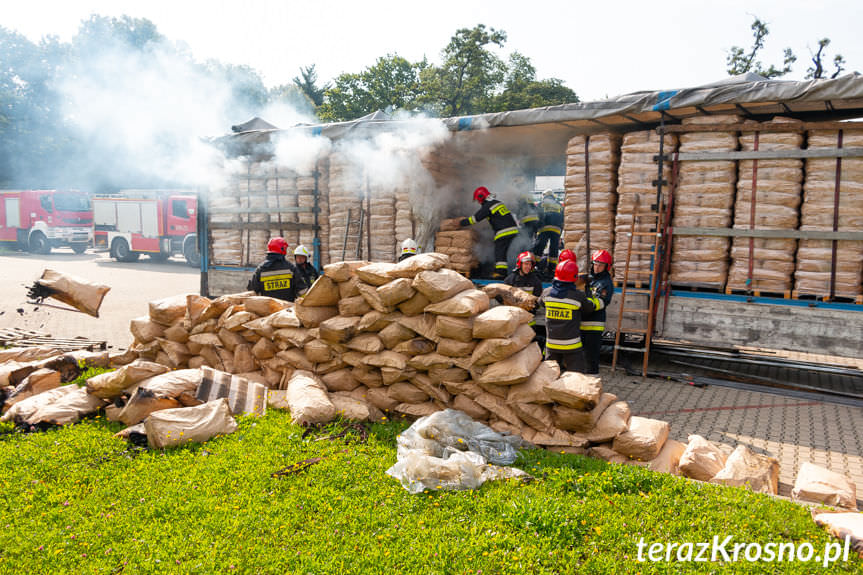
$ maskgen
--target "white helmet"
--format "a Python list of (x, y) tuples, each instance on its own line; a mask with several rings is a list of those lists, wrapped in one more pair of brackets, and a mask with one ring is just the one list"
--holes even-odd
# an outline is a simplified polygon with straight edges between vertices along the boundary
[(297, 246), (293, 252), (295, 256), (304, 256), (308, 258), (311, 254), (305, 246), (301, 244)]
[(554, 193), (552, 189), (545, 189), (542, 193), (542, 198), (545, 199), (549, 198), (551, 199), (555, 199)]
[(418, 250), (418, 245), (414, 239), (408, 238), (403, 241), (401, 245), (402, 254), (408, 253), (412, 254), (416, 254)]

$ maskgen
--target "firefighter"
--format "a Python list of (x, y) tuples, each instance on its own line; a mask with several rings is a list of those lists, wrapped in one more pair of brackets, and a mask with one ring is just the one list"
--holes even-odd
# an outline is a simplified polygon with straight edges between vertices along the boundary
[(398, 259), (399, 263), (400, 262), (410, 257), (417, 255), (418, 249), (418, 244), (412, 238), (408, 238), (403, 241), (401, 245), (401, 254)]
[(573, 260), (568, 260), (558, 264), (552, 286), (544, 291), (540, 299), (546, 310), (546, 327), (547, 331), (546, 350), (546, 359), (557, 361), (563, 371), (572, 371), (585, 372), (586, 365), (581, 335), (580, 323), (582, 315), (586, 315), (602, 309), (604, 305), (603, 301), (595, 297), (589, 296), (575, 286), (578, 276), (578, 264)]
[(480, 186), (473, 192), (473, 199), (482, 206), (472, 217), (461, 219), (460, 224), (463, 228), (488, 218), (494, 232), (495, 271), (493, 277), (497, 279), (505, 277), (508, 269), (507, 256), (508, 249), (513, 240), (517, 235), (519, 230), (514, 217), (506, 205), (493, 197), (487, 188)]
[(266, 259), (258, 266), (248, 284), (247, 289), (253, 291), (258, 294), (272, 297), (288, 301), (294, 301), (307, 287), (297, 269), (285, 256), (289, 247), (287, 241), (281, 237), (274, 237), (268, 242)]
[(310, 287), (319, 277), (319, 273), (317, 270), (309, 261), (311, 255), (307, 248), (301, 244), (294, 251), (295, 265), (305, 284)]
[(542, 201), (540, 205), (541, 215), (541, 224), (533, 251), (540, 258), (545, 251), (547, 243), (548, 249), (547, 269), (548, 273), (557, 266), (560, 237), (562, 232), (563, 220), (563, 207), (555, 198), (552, 190), (546, 190), (543, 194)]
[(535, 269), (535, 258), (531, 252), (526, 251), (519, 254), (516, 263), (516, 268), (504, 279), (503, 283), (519, 288), (526, 292), (538, 297), (542, 294), (542, 281)]
[(529, 196), (519, 198), (516, 209), (516, 215), (523, 232), (527, 237), (531, 246), (535, 241), (536, 233), (539, 228), (540, 220), (538, 211), (536, 207)]
[(591, 256), (592, 270), (587, 283), (587, 294), (603, 301), (603, 308), (590, 313), (582, 315), (581, 332), (587, 369), (586, 374), (599, 374), (600, 349), (605, 325), (606, 313), (605, 309), (611, 302), (614, 290), (613, 281), (609, 270), (612, 263), (612, 256), (605, 250), (595, 250)]
[(559, 263), (563, 262), (568, 260), (577, 261), (576, 255), (572, 250), (568, 249), (563, 249), (559, 254), (558, 259)]

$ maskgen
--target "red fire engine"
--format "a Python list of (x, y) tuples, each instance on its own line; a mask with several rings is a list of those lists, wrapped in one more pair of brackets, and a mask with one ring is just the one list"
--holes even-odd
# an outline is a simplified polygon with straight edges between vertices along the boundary
[(115, 260), (132, 263), (143, 253), (155, 260), (163, 260), (175, 254), (182, 254), (192, 267), (199, 266), (200, 260), (197, 245), (197, 198), (193, 195), (173, 194), (169, 192), (136, 191), (130, 190), (123, 193), (122, 197), (98, 197), (93, 199), (94, 244), (97, 249), (108, 249)]
[(77, 253), (83, 253), (87, 248), (92, 238), (92, 222), (93, 214), (88, 194), (76, 191), (39, 190), (0, 190), (0, 242), (13, 243), (17, 247), (41, 254), (48, 254), (53, 247), (70, 247)]

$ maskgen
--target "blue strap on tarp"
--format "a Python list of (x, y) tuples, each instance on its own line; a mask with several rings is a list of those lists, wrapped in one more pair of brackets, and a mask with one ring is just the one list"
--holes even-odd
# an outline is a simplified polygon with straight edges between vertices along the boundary
[(657, 103), (652, 107), (653, 111), (667, 110), (670, 109), (670, 101), (678, 92), (678, 90), (673, 90), (671, 91), (662, 91), (657, 94)]

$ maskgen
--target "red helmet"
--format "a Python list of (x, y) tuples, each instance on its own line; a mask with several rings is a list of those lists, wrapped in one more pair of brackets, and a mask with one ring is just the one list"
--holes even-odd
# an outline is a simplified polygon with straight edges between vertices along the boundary
[(593, 252), (591, 260), (593, 262), (605, 263), (609, 267), (612, 263), (612, 258), (608, 251), (600, 249)]
[(268, 243), (267, 248), (268, 253), (276, 253), (284, 255), (287, 253), (289, 245), (287, 241), (282, 237), (275, 237), (270, 239)]
[(489, 190), (485, 187), (481, 186), (476, 188), (473, 194), (473, 198), (475, 202), (482, 203), (487, 199), (490, 194)]
[(564, 282), (575, 282), (578, 276), (579, 272), (578, 266), (575, 260), (566, 260), (558, 263), (555, 270), (555, 279)]
[(532, 253), (528, 251), (524, 251), (518, 255), (516, 263), (518, 268), (521, 268), (522, 262), (529, 262), (533, 264), (535, 263), (534, 257)]
[(561, 263), (568, 260), (576, 261), (576, 255), (572, 250), (568, 249), (564, 249), (559, 253), (558, 260)]

